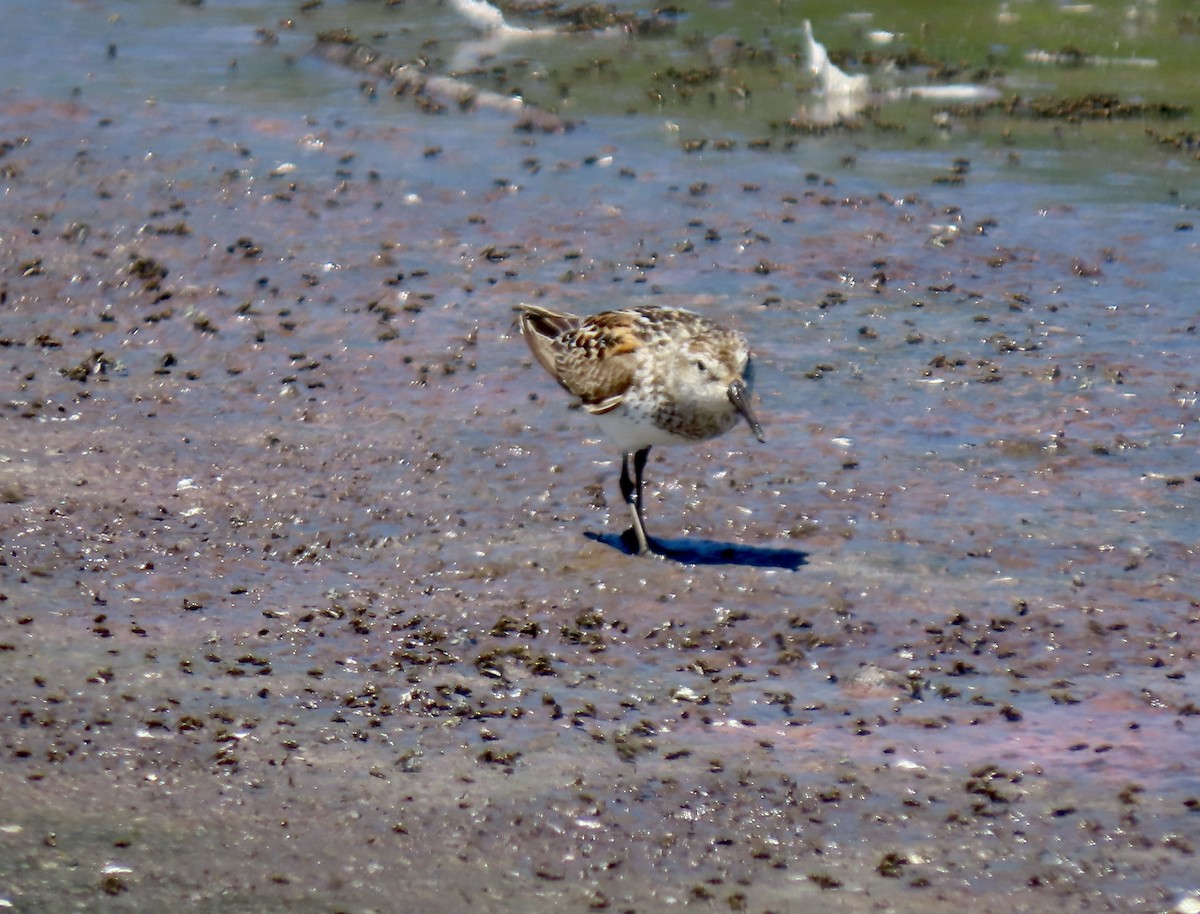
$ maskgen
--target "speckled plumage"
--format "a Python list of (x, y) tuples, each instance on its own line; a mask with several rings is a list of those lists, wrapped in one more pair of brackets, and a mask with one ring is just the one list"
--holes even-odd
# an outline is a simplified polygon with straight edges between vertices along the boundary
[(646, 306), (605, 312), (585, 318), (532, 305), (520, 305), (520, 328), (535, 357), (560, 385), (580, 400), (584, 408), (596, 417), (603, 433), (615, 440), (623, 452), (622, 492), (630, 506), (639, 552), (650, 552), (642, 514), (642, 473), (651, 445), (700, 442), (728, 431), (743, 417), (759, 440), (766, 440), (750, 406), (752, 372), (749, 346), (742, 335), (686, 310)]

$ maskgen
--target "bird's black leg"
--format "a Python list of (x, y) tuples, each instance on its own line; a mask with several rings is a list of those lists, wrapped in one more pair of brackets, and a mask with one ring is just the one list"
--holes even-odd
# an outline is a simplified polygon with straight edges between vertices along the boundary
[(650, 448), (646, 447), (634, 453), (633, 458), (633, 466), (635, 481), (635, 499), (637, 514), (644, 528), (643, 498), (644, 486), (644, 470), (648, 460)]
[(650, 448), (648, 447), (632, 453), (624, 453), (622, 461), (621, 490), (624, 499), (630, 508), (633, 525), (633, 530), (639, 554), (645, 555), (652, 552), (645, 530), (643, 518), (643, 505), (644, 471)]

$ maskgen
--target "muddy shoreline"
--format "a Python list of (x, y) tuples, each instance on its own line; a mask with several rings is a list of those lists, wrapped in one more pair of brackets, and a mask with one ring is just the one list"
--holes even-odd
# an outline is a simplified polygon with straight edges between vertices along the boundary
[[(852, 174), (808, 175), (745, 148), (665, 162), (593, 124), (564, 135), (528, 136), (484, 112), (394, 123), (218, 117), (195, 123), (167, 105), (133, 112), (9, 97), (0, 113), (8, 187), (0, 252), (0, 754), (0, 898), (15, 910), (486, 910), (983, 911), (1195, 911), (1198, 632), (1195, 311), (1177, 304), (1195, 242), (1170, 206), (1148, 206), (1120, 224), (1103, 204), (1034, 205), (1025, 192), (982, 194), (977, 184), (880, 192)], [(758, 349), (766, 448), (744, 434), (658, 456), (651, 469), (653, 529), (712, 563), (636, 559), (613, 547), (624, 520), (611, 451), (541, 375), (513, 330), (512, 305), (541, 298), (574, 311), (596, 310), (628, 297), (690, 307), (737, 325)]]

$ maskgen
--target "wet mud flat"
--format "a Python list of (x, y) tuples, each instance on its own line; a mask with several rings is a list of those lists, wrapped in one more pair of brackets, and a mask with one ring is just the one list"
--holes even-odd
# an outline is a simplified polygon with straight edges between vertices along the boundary
[[(1062, 202), (979, 160), (964, 184), (885, 188), (744, 149), (671, 158), (591, 124), (561, 135), (527, 135), (486, 114), (395, 123), (220, 118), (184, 123), (167, 108), (121, 112), (9, 101), (0, 116), (7, 188), (0, 256), (0, 898), (14, 910), (500, 911), (589, 910), (1192, 911), (1200, 898), (1197, 653), (1197, 312), (1180, 265), (1196, 258), (1196, 237), (1173, 207)], [(513, 328), (512, 305), (539, 300), (582, 313), (637, 299), (690, 307), (739, 327), (757, 348), (765, 448), (741, 430), (697, 449), (657, 452), (649, 468), (649, 522), (675, 560), (632, 558), (614, 540), (627, 521), (615, 487), (619, 459), (539, 372)]]

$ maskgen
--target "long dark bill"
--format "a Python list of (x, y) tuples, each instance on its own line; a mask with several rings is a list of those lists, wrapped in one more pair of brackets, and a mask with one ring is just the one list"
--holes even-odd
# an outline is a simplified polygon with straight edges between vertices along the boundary
[(740, 379), (732, 382), (728, 389), (728, 398), (735, 407), (744, 417), (758, 440), (765, 443), (766, 439), (762, 429), (750, 406), (750, 395), (745, 383)]

